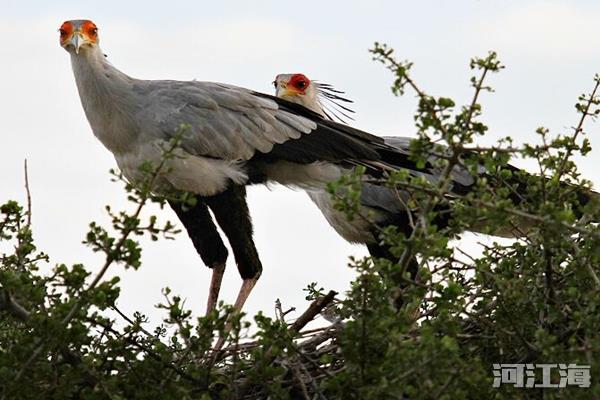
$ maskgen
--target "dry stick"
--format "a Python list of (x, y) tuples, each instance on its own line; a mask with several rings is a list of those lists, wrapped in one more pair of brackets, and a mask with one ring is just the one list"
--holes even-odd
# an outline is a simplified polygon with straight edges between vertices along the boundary
[[(232, 353), (243, 350), (255, 347), (258, 345), (258, 341), (254, 340), (256, 341), (251, 341), (235, 345), (228, 346), (221, 350), (222, 353)], [(331, 329), (331, 326), (326, 327), (311, 329), (300, 332), (298, 336), (299, 339), (307, 337), (312, 335), (316, 333), (327, 331)], [(314, 339), (310, 339), (305, 342), (302, 342), (302, 346), (309, 341)]]
[(299, 332), (299, 337), (304, 337), (312, 335), (312, 334), (325, 331), (329, 329), (329, 327), (322, 327), (318, 328), (308, 329), (301, 332)]
[(328, 304), (332, 302), (337, 292), (331, 290), (324, 296), (319, 298), (312, 302), (308, 309), (289, 327), (289, 330), (292, 331), (298, 332), (307, 324), (314, 319), (316, 315), (320, 313)]
[(279, 298), (277, 298), (275, 302), (275, 313), (277, 320), (282, 321), (280, 322), (285, 322), (285, 321), (282, 316), (283, 313), (282, 308), (281, 302)]
[(27, 226), (29, 229), (31, 225), (32, 215), (32, 207), (31, 194), (29, 185), (28, 174), (28, 168), (27, 159), (25, 159), (24, 162), (24, 176), (26, 193), (27, 203)]
[(346, 325), (340, 321), (339, 321), (326, 328), (324, 332), (306, 341), (299, 344), (294, 345), (293, 349), (298, 355), (310, 363), (319, 370), (331, 378), (333, 378), (330, 372), (325, 369), (319, 364), (309, 357), (304, 353), (304, 349), (313, 347), (316, 352), (316, 347), (328, 340), (331, 339), (338, 329)]
[(292, 307), (290, 308), (284, 312), (283, 311), (282, 317), (285, 318), (285, 316), (292, 312), (296, 311), (296, 308), (294, 307)]
[(0, 310), (5, 310), (14, 317), (22, 321), (26, 321), (30, 316), (30, 312), (13, 299), (7, 289), (0, 288)]
[[(328, 304), (332, 302), (337, 292), (331, 290), (324, 296), (314, 300), (306, 311), (287, 329), (292, 332), (298, 332), (307, 324), (315, 318)], [(240, 384), (239, 396), (243, 397), (250, 388), (252, 384), (251, 380), (246, 380)], [(265, 352), (263, 362), (270, 363), (275, 358), (270, 347)]]
[(282, 305), (280, 299), (276, 299), (275, 306), (275, 314), (277, 319), (282, 322), (285, 323), (285, 316), (290, 313), (296, 310), (295, 306), (290, 308), (284, 312), (282, 308)]
[(315, 348), (321, 344), (328, 340), (335, 334), (336, 330), (344, 326), (344, 325), (340, 320), (327, 327), (325, 331), (299, 344), (298, 348), (301, 349), (311, 348)]
[(316, 396), (320, 399), (322, 399), (326, 400), (321, 390), (315, 381), (315, 377), (311, 376), (305, 365), (301, 362), (300, 365), (306, 375), (310, 377), (309, 381), (311, 385)]
[[(332, 302), (337, 292), (331, 290), (328, 294), (313, 301), (307, 310), (293, 323), (289, 325), (288, 330), (298, 332), (307, 324), (314, 319), (316, 315), (320, 313), (328, 304)], [(224, 358), (226, 352), (230, 352), (232, 351), (231, 347), (237, 348), (235, 346), (230, 346), (221, 350), (220, 349), (221, 356), (215, 359), (215, 362)], [(242, 346), (245, 347), (251, 347), (259, 342), (252, 342)], [(328, 328), (319, 328), (314, 330), (316, 332)]]
[[(0, 310), (5, 310), (14, 317), (24, 322), (28, 319), (31, 313), (12, 298), (8, 290), (0, 289)], [(24, 175), (27, 205), (27, 222), (26, 227), (30, 229), (32, 217), (32, 205), (30, 188), (29, 186), (27, 158), (24, 161)]]
[[(316, 369), (321, 371), (322, 372), (327, 376), (330, 378), (334, 378), (334, 376), (321, 365), (316, 362), (305, 354), (304, 353), (298, 346), (294, 346), (293, 348), (296, 353), (297, 354), (304, 359), (313, 365)], [(315, 350), (315, 353), (318, 354), (318, 351)]]
[(291, 364), (289, 364), (290, 369), (292, 370), (293, 374), (299, 385), (301, 389), (301, 390), (304, 400), (310, 400), (310, 397), (308, 391), (301, 374), (297, 367)]

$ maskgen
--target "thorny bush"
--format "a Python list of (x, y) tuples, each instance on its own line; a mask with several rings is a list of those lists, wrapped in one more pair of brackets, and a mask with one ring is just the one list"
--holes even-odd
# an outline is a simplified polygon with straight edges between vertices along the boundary
[[(313, 283), (307, 287), (307, 298), (315, 303), (292, 325), (280, 307), (276, 318), (255, 315), (252, 338), (247, 332), (251, 323), (224, 305), (207, 317), (193, 318), (181, 299), (165, 288), (164, 322), (152, 332), (147, 331), (148, 320), (143, 315), (125, 316), (116, 306), (120, 293), (118, 278), (105, 279), (104, 275), (110, 267), (140, 268), (141, 249), (136, 238), (145, 235), (170, 238), (178, 232), (170, 222), (160, 224), (155, 216), (143, 221), (140, 212), (149, 201), (164, 204), (165, 198), (153, 194), (155, 179), (166, 169), (178, 143), (177, 139), (165, 146), (162, 164), (145, 166), (146, 179), (134, 186), (124, 183), (135, 212), (115, 212), (107, 206), (112, 222), (111, 230), (92, 222), (84, 243), (106, 259), (94, 277), (87, 266), (57, 264), (49, 275), (39, 272), (48, 257), (35, 246), (30, 209), (10, 200), (0, 206), (0, 238), (6, 251), (0, 255), (0, 393), (3, 399), (155, 399), (263, 398), (278, 399), (481, 399), (546, 398), (588, 399), (600, 396), (600, 385), (595, 377), (600, 365), (600, 234), (597, 229), (600, 213), (595, 201), (582, 205), (582, 198), (590, 193), (590, 184), (577, 171), (574, 156), (586, 156), (590, 149), (583, 122), (598, 115), (598, 76), (591, 94), (582, 95), (576, 107), (581, 117), (571, 133), (552, 135), (544, 128), (537, 129), (538, 143), (515, 146), (510, 136), (490, 148), (475, 145), (488, 129), (481, 119), (480, 94), (492, 91), (487, 78), (503, 68), (494, 53), (471, 61), (473, 96), (468, 104), (459, 108), (451, 98), (430, 96), (411, 78), (411, 63), (398, 61), (389, 47), (376, 43), (371, 52), (394, 75), (393, 94), (402, 95), (409, 90), (417, 94), (416, 137), (411, 146), (411, 158), (416, 168), (435, 170), (439, 179), (432, 181), (404, 171), (393, 172), (380, 183), (411, 194), (407, 206), (413, 230), (410, 235), (391, 228), (380, 229), (380, 240), (390, 245), (399, 263), (367, 258), (351, 261), (357, 277), (337, 300)], [(506, 384), (494, 389), (493, 363), (574, 364), (591, 366), (591, 388), (569, 387), (557, 389), (519, 388)], [(328, 188), (349, 218), (370, 218), (360, 213), (359, 201), (364, 169), (359, 168)], [(510, 231), (520, 238), (484, 246), (480, 254), (469, 254), (457, 240), (465, 230), (476, 227), (491, 234)], [(480, 176), (470, 193), (452, 194), (452, 177), (458, 167)], [(535, 160), (540, 169), (538, 174), (526, 174), (508, 164), (515, 156)], [(331, 324), (309, 331), (301, 328), (320, 311)], [(228, 333), (228, 342), (223, 352), (212, 353), (215, 338)], [(416, 257), (420, 269), (414, 278), (407, 271), (408, 263)], [(403, 306), (397, 311), (392, 300), (401, 297)], [(180, 199), (193, 205), (193, 195)], [(551, 377), (555, 383), (560, 378), (556, 369)]]

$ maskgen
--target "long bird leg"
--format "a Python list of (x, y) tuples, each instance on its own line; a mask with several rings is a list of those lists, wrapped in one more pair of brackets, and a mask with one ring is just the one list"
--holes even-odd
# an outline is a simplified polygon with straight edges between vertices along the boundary
[[(213, 212), (218, 223), (225, 233), (233, 251), (238, 269), (243, 281), (234, 306), (235, 312), (240, 312), (261, 274), (262, 266), (252, 238), (253, 231), (251, 219), (246, 201), (246, 191), (244, 186), (232, 186), (231, 188), (220, 194), (205, 199)], [(215, 352), (222, 348), (231, 325), (227, 323), (225, 330), (225, 335), (219, 338), (214, 348)]]
[(220, 290), (222, 281), (224, 274), (225, 268), (225, 264), (221, 264), (223, 265), (216, 266), (212, 268), (212, 273), (211, 282), (209, 288), (209, 294), (208, 298), (206, 311), (206, 315), (210, 314), (216, 307), (218, 300)]
[(251, 292), (258, 280), (258, 276), (257, 278), (244, 279), (234, 306), (235, 310), (241, 310)]
[(239, 186), (235, 185), (222, 193), (206, 198), (207, 203), (214, 214), (219, 225), (227, 237), (233, 251), (240, 275), (244, 281), (241, 287), (236, 301), (234, 306), (237, 311), (241, 310), (262, 272), (262, 265), (252, 238), (253, 232), (252, 223), (248, 208), (246, 201), (246, 190), (244, 186)]
[[(251, 292), (258, 280), (258, 276), (257, 278), (244, 279), (236, 300), (234, 307), (235, 312), (241, 311), (245, 303)], [(217, 341), (213, 350), (213, 351), (217, 352), (221, 349), (225, 342), (227, 336), (231, 328), (231, 323), (227, 322), (225, 329), (225, 335), (221, 336)]]
[(207, 205), (202, 198), (197, 198), (197, 203), (193, 206), (184, 206), (181, 202), (169, 201), (170, 206), (175, 212), (187, 231), (198, 253), (205, 264), (212, 269), (212, 275), (207, 303), (206, 314), (209, 314), (216, 306), (224, 273), (228, 252), (213, 221), (209, 211)]

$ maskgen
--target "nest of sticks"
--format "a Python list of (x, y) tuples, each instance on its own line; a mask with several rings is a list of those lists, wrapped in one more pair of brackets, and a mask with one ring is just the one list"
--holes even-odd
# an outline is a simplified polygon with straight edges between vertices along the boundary
[[(292, 398), (305, 399), (325, 399), (320, 383), (323, 379), (332, 378), (345, 367), (337, 343), (337, 337), (345, 325), (333, 311), (336, 292), (331, 291), (327, 294), (313, 301), (307, 309), (292, 323), (287, 324), (288, 333), (293, 337), (291, 344), (282, 349), (278, 345), (266, 346), (259, 341), (252, 341), (234, 344), (224, 348), (214, 355), (214, 365), (225, 374), (230, 374), (239, 366), (243, 367), (236, 370), (235, 386), (236, 398), (245, 399), (263, 399), (268, 397), (266, 386), (274, 382), (257, 382), (252, 379), (253, 369), (278, 367), (286, 373), (276, 375), (279, 384), (286, 388)], [(326, 326), (313, 329), (304, 329), (306, 325), (315, 320), (320, 315), (330, 322)], [(295, 309), (282, 311), (280, 302), (276, 301), (276, 315), (283, 323), (286, 315)], [(258, 360), (252, 358), (257, 350), (262, 354)]]

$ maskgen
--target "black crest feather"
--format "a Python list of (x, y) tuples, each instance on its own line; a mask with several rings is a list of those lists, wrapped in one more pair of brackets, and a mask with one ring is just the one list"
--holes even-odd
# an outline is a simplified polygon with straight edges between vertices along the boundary
[(342, 123), (347, 123), (347, 120), (355, 120), (350, 114), (356, 112), (344, 104), (353, 103), (353, 101), (347, 98), (342, 96), (345, 92), (336, 89), (330, 84), (316, 81), (312, 81), (315, 85), (321, 105), (326, 117), (331, 120), (336, 121), (336, 120)]

